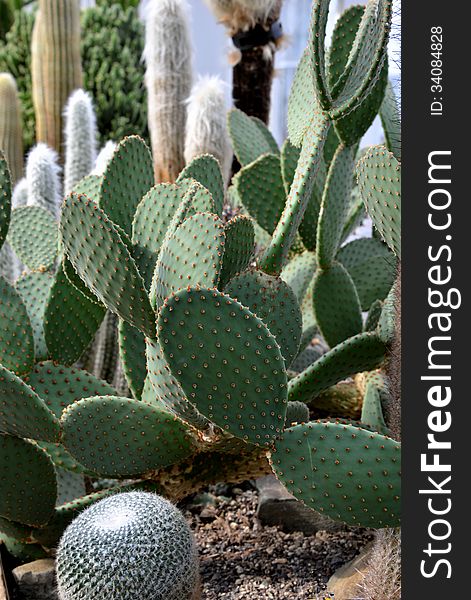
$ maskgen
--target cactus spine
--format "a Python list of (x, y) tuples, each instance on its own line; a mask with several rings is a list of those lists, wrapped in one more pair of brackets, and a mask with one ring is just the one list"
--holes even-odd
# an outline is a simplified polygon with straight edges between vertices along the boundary
[(27, 196), (27, 204), (31, 206), (39, 206), (48, 210), (56, 217), (58, 214), (61, 198), (60, 169), (58, 163), (58, 157), (56, 152), (43, 143), (39, 143), (32, 149), (27, 158), (26, 171), (26, 176), (28, 192)]
[(186, 116), (186, 101), (190, 94), (192, 82), (191, 49), (188, 19), (188, 5), (186, 0), (153, 0), (150, 4), (146, 22), (146, 38), (144, 54), (146, 65), (145, 79), (148, 92), (148, 119), (154, 162), (155, 178), (157, 182), (175, 181), (184, 164), (184, 147)]
[(96, 140), (97, 136), (96, 121), (93, 105), (90, 96), (80, 88), (72, 93), (67, 103), (64, 115), (65, 119), (65, 155), (64, 178), (64, 191), (66, 195), (70, 192), (75, 184), (92, 171), (96, 158)]
[(9, 165), (13, 185), (21, 178), (23, 171), (23, 152), (22, 129), (21, 110), (17, 87), (15, 80), (9, 73), (0, 73), (0, 147), (4, 152)]
[(218, 160), (223, 174), (227, 180), (229, 176), (232, 159), (232, 149), (227, 130), (226, 105), (224, 94), (224, 82), (217, 77), (207, 77), (201, 79), (194, 87), (189, 101), (185, 145), (185, 159), (187, 163), (199, 155), (210, 154)]
[(37, 141), (46, 143), (60, 153), (62, 149), (62, 138), (63, 130), (62, 117), (65, 104), (71, 93), (76, 89), (82, 87), (82, 73), (80, 53), (80, 5), (78, 0), (39, 0), (39, 11), (33, 34), (32, 57), (33, 95), (35, 108)]

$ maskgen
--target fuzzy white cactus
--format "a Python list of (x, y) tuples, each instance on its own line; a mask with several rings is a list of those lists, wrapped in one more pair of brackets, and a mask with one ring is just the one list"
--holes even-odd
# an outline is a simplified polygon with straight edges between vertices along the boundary
[(30, 152), (27, 159), (26, 170), (26, 176), (28, 191), (28, 195), (27, 204), (39, 206), (48, 210), (56, 217), (58, 214), (62, 196), (61, 192), (60, 171), (57, 153), (51, 148), (43, 143), (38, 143)]
[(12, 192), (12, 207), (17, 208), (21, 206), (25, 206), (27, 204), (28, 192), (28, 183), (25, 177), (18, 181)]
[(82, 89), (77, 89), (70, 96), (67, 102), (64, 113), (65, 127), (64, 135), (65, 139), (64, 191), (66, 195), (72, 190), (75, 184), (92, 171), (96, 159), (97, 147), (97, 134), (96, 119), (91, 96)]
[(189, 27), (189, 6), (186, 0), (150, 0), (147, 13), (144, 57), (146, 62), (146, 73), (145, 78), (148, 94), (148, 119), (154, 162), (155, 177), (157, 182), (174, 181), (184, 166), (184, 142), (186, 119), (186, 102), (191, 92), (192, 80), (192, 54)]
[(116, 142), (109, 140), (101, 149), (96, 159), (94, 167), (91, 173), (95, 175), (102, 175), (104, 172), (117, 146)]
[(197, 156), (203, 154), (211, 154), (219, 161), (225, 180), (229, 178), (232, 160), (232, 149), (227, 128), (227, 110), (225, 98), (225, 84), (219, 77), (204, 77), (194, 86), (188, 104), (188, 109), (185, 144), (185, 159), (187, 163)]
[(227, 26), (231, 35), (238, 31), (243, 31), (252, 27), (258, 22), (264, 23), (275, 9), (278, 9), (281, 0), (204, 0), (212, 11), (216, 18)]

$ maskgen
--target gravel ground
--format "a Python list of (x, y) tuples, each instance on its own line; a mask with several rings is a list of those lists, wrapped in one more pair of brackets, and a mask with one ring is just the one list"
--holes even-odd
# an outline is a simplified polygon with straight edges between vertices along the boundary
[(353, 558), (372, 537), (371, 531), (363, 529), (345, 529), (334, 532), (321, 531), (311, 536), (305, 536), (301, 533), (284, 533), (275, 527), (262, 527), (256, 519), (257, 493), (252, 489), (231, 488), (227, 496), (207, 494), (198, 497), (183, 509), (195, 532), (199, 548), (203, 586), (202, 600), (283, 600), (317, 600), (317, 594), (323, 590), (327, 581), (334, 571)]

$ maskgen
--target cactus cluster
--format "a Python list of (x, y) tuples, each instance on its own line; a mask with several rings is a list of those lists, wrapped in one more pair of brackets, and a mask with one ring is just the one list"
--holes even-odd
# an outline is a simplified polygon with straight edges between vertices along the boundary
[[(153, 490), (175, 501), (215, 481), (241, 481), (272, 471), (291, 493), (313, 509), (350, 524), (380, 528), (397, 526), (400, 521), (400, 442), (392, 438), (382, 413), (388, 392), (382, 375), (394, 329), (391, 307), (396, 258), (400, 258), (400, 163), (386, 147), (358, 151), (359, 140), (381, 106), (391, 5), (387, 0), (370, 0), (365, 8), (348, 9), (340, 18), (329, 53), (324, 45), (328, 0), (313, 1), (312, 36), (300, 64), (290, 97), (289, 138), (280, 150), (265, 124), (235, 109), (228, 117), (232, 144), (242, 168), (227, 191), (219, 162), (209, 154), (196, 156), (168, 183), (154, 182), (154, 162), (146, 143), (136, 135), (125, 138), (115, 147), (105, 167), (77, 182), (64, 200), (58, 221), (40, 205), (11, 208), (11, 178), (3, 155), (0, 159), (0, 241), (7, 240), (30, 271), (13, 284), (1, 279), (0, 312), (0, 440), (3, 477), (0, 481), (0, 531), (8, 546), (31, 552), (49, 552), (78, 511), (121, 489)], [(120, 357), (130, 396), (78, 366), (107, 313), (117, 324)], [(120, 479), (112, 488), (58, 503), (58, 484), (65, 469), (83, 477)], [(380, 237), (345, 243), (366, 209)], [(67, 558), (59, 566), (64, 591), (74, 578), (73, 565)], [(240, 208), (234, 216), (222, 211), (228, 199)], [(67, 557), (69, 537), (60, 546)]]

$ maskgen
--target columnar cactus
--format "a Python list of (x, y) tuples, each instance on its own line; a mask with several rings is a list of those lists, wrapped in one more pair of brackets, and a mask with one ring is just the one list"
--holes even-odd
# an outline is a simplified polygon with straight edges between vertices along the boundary
[(65, 530), (57, 549), (57, 573), (59, 600), (94, 600), (101, 597), (111, 600), (193, 600), (197, 598), (199, 579), (197, 551), (192, 533), (181, 512), (167, 500), (154, 494), (139, 492), (120, 493), (103, 499), (80, 514)]
[(185, 159), (187, 163), (197, 156), (204, 154), (210, 154), (218, 160), (226, 182), (230, 172), (232, 160), (232, 149), (227, 130), (227, 113), (224, 89), (224, 83), (217, 77), (202, 78), (194, 87), (189, 100), (185, 142)]
[(22, 129), (21, 108), (16, 83), (13, 77), (8, 73), (0, 73), (0, 148), (2, 148), (6, 156), (10, 168), (12, 179), (14, 185), (23, 175), (23, 146)]
[(26, 169), (26, 178), (28, 190), (28, 195), (27, 204), (30, 206), (38, 206), (51, 212), (54, 216), (58, 215), (59, 208), (62, 195), (60, 176), (60, 168), (58, 162), (58, 157), (55, 151), (43, 143), (39, 143), (30, 152), (27, 158)]
[(184, 148), (186, 117), (186, 101), (190, 95), (192, 83), (192, 55), (188, 19), (189, 7), (186, 0), (153, 0), (149, 3), (146, 24), (144, 59), (146, 63), (146, 72), (145, 79), (148, 95), (148, 110), (149, 128), (153, 153), (155, 178), (157, 182), (170, 182), (175, 180), (184, 166)]
[(63, 128), (63, 111), (68, 98), (75, 89), (83, 87), (80, 51), (80, 0), (40, 0), (38, 16), (36, 21), (32, 47), (32, 62), (33, 96), (36, 119), (36, 133), (37, 141), (46, 143), (60, 154), (62, 150)]
[(65, 130), (64, 134), (65, 144), (64, 187), (64, 193), (68, 194), (78, 182), (91, 172), (95, 164), (96, 156), (97, 131), (95, 114), (91, 98), (84, 90), (78, 89), (72, 93), (67, 103), (64, 114), (65, 124)]

